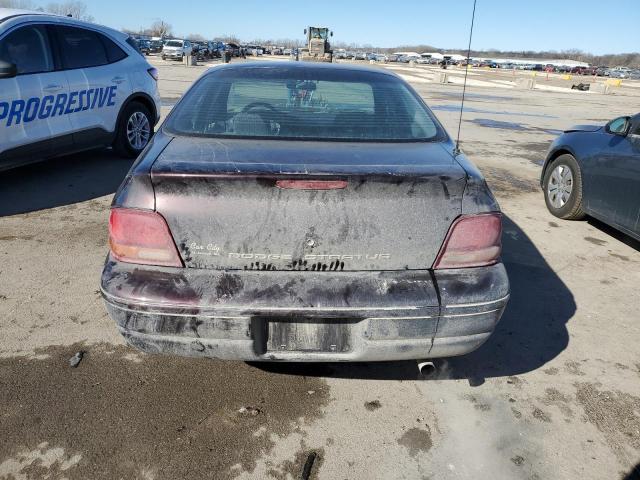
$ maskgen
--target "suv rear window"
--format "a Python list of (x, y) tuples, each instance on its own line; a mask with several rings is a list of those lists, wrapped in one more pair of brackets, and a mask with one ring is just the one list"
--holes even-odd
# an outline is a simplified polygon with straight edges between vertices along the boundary
[(434, 117), (417, 96), (398, 78), (380, 73), (346, 69), (289, 67), (222, 68), (205, 76), (185, 95), (167, 120), (167, 129), (177, 134), (222, 137), (359, 141), (431, 141), (444, 139), (444, 133)]

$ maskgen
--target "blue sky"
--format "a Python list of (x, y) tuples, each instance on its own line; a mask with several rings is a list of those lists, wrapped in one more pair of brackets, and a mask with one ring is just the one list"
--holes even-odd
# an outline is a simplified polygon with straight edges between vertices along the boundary
[[(219, 35), (234, 34), (246, 42), (255, 38), (303, 38), (303, 28), (308, 25), (327, 25), (334, 31), (334, 40), (387, 47), (403, 44), (429, 44), (441, 48), (463, 48), (467, 42), (472, 0), (381, 1), (377, 0), (323, 0), (325, 8), (305, 6), (316, 0), (264, 0), (218, 1), (191, 0), (85, 0), (96, 21), (117, 28), (138, 28), (147, 26), (157, 19), (163, 19), (172, 25), (177, 35), (199, 33), (211, 38)], [(574, 48), (598, 54), (640, 51), (640, 0), (478, 0), (473, 46), (477, 49), (526, 50), (562, 50)]]

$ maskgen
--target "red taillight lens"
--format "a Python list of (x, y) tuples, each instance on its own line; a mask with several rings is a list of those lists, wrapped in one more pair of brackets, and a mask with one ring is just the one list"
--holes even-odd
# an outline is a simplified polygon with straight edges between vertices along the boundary
[(485, 266), (495, 264), (499, 259), (501, 252), (501, 236), (502, 232), (501, 215), (497, 213), (462, 216), (456, 219), (451, 226), (434, 264), (434, 269), (446, 269)]
[(147, 70), (150, 75), (154, 80), (158, 81), (159, 75), (158, 76), (158, 71), (157, 69), (152, 67)]
[(151, 211), (121, 208), (111, 209), (109, 224), (109, 243), (112, 255), (119, 261), (131, 263), (153, 265), (179, 267), (183, 266), (165, 220), (162, 216), (155, 212)]

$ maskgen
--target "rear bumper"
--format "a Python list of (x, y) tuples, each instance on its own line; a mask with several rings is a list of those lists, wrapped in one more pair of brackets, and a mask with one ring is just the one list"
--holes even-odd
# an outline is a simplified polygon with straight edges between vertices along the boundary
[[(247, 271), (223, 272), (209, 270), (145, 267), (115, 262), (108, 259), (102, 276), (101, 289), (109, 313), (128, 342), (146, 352), (252, 361), (375, 361), (446, 357), (465, 354), (476, 349), (490, 336), (508, 301), (509, 285), (503, 265), (454, 271), (348, 272)], [(302, 323), (310, 324), (328, 338), (311, 339), (322, 348), (301, 349), (287, 344), (287, 333), (281, 343), (269, 337), (275, 323), (295, 329)]]

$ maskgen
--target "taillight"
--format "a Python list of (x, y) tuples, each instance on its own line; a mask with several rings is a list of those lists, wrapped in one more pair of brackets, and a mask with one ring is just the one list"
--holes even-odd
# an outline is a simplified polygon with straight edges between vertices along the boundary
[(164, 218), (156, 212), (145, 210), (115, 208), (111, 210), (109, 222), (109, 243), (112, 255), (119, 261), (131, 263), (163, 266), (182, 267), (183, 265)]
[(500, 213), (487, 213), (489, 214), (468, 215), (462, 216), (456, 219), (451, 226), (434, 264), (433, 269), (446, 269), (485, 266), (495, 264), (501, 255), (501, 242), (502, 226)]
[(159, 76), (158, 71), (157, 69), (152, 67), (147, 70), (149, 74), (154, 80), (158, 81)]

